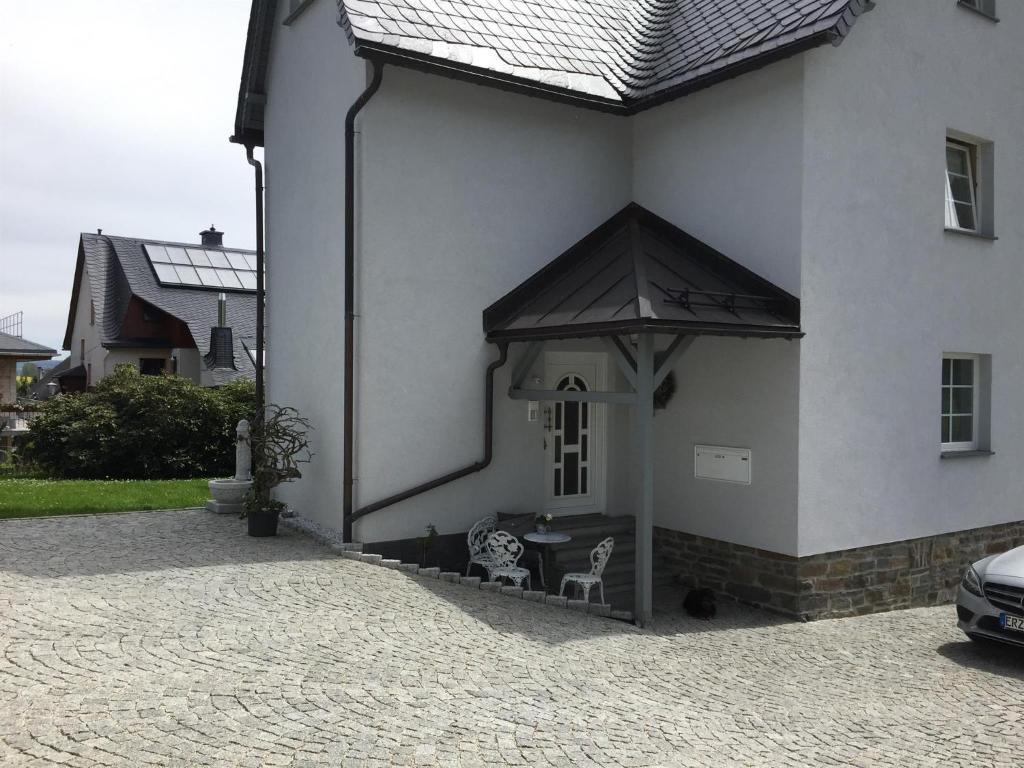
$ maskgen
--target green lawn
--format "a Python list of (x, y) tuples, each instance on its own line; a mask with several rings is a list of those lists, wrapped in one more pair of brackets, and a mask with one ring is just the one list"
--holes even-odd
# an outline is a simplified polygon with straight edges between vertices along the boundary
[(28, 517), (193, 507), (202, 506), (209, 495), (206, 479), (137, 481), (9, 479), (0, 477), (0, 519)]

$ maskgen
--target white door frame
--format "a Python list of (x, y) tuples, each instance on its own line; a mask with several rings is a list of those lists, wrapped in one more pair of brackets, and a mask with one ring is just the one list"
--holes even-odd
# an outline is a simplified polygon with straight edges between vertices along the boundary
[[(589, 466), (588, 477), (591, 492), (585, 497), (554, 497), (553, 432), (545, 431), (544, 482), (545, 511), (555, 515), (579, 514), (593, 512), (604, 513), (606, 504), (607, 468), (607, 404), (592, 402), (589, 406), (588, 425), (589, 434), (588, 441)], [(544, 351), (544, 380), (546, 389), (554, 390), (559, 379), (568, 373), (575, 373), (585, 380), (592, 391), (607, 391), (608, 357), (606, 353), (561, 351)], [(544, 402), (545, 423), (554, 406), (554, 402)]]

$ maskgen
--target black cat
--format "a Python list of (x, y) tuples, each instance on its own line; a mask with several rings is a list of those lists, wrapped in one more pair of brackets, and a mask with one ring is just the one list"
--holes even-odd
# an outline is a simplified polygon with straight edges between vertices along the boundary
[(705, 588), (698, 588), (690, 590), (684, 599), (683, 604), (684, 610), (692, 617), (708, 620), (715, 616), (716, 612), (715, 596), (712, 590)]

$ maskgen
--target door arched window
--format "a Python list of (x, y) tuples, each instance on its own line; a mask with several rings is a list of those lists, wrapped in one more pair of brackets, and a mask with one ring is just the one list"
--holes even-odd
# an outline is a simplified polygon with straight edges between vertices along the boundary
[[(558, 497), (585, 496), (589, 494), (590, 474), (589, 440), (591, 423), (590, 404), (585, 402), (556, 401), (554, 405), (554, 417), (553, 496)], [(560, 391), (589, 391), (584, 379), (578, 375), (570, 373), (562, 377), (555, 388)]]

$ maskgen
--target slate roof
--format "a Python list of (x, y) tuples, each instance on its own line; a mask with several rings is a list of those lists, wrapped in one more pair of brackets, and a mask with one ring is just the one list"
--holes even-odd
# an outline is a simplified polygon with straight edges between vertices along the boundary
[(488, 340), (534, 340), (634, 333), (642, 331), (741, 336), (800, 338), (800, 300), (640, 206), (634, 202), (483, 312), (483, 325)]
[(208, 354), (211, 328), (217, 324), (217, 294), (222, 290), (227, 294), (228, 325), (232, 327), (235, 341), (234, 355), (236, 370), (214, 369), (209, 371), (214, 384), (222, 384), (239, 377), (255, 378), (253, 362), (240, 342), (255, 338), (256, 292), (224, 289), (215, 290), (160, 285), (142, 247), (147, 243), (213, 249), (209, 246), (88, 233), (82, 233), (64, 347), (69, 350), (83, 268), (87, 271), (102, 343), (106, 347), (126, 346), (146, 346), (146, 342), (123, 339), (120, 334), (121, 325), (132, 296), (186, 323), (202, 357)]
[(44, 345), (33, 342), (20, 337), (0, 332), (0, 356), (22, 360), (29, 360), (50, 359), (57, 354), (56, 350), (49, 348)]
[[(581, 105), (628, 115), (826, 42), (840, 43), (859, 15), (874, 6), (871, 0), (338, 0), (339, 23), (345, 28), (357, 55), (503, 88), (572, 101)], [(236, 139), (261, 142), (267, 56), (277, 0), (253, 0), (235, 127)]]

